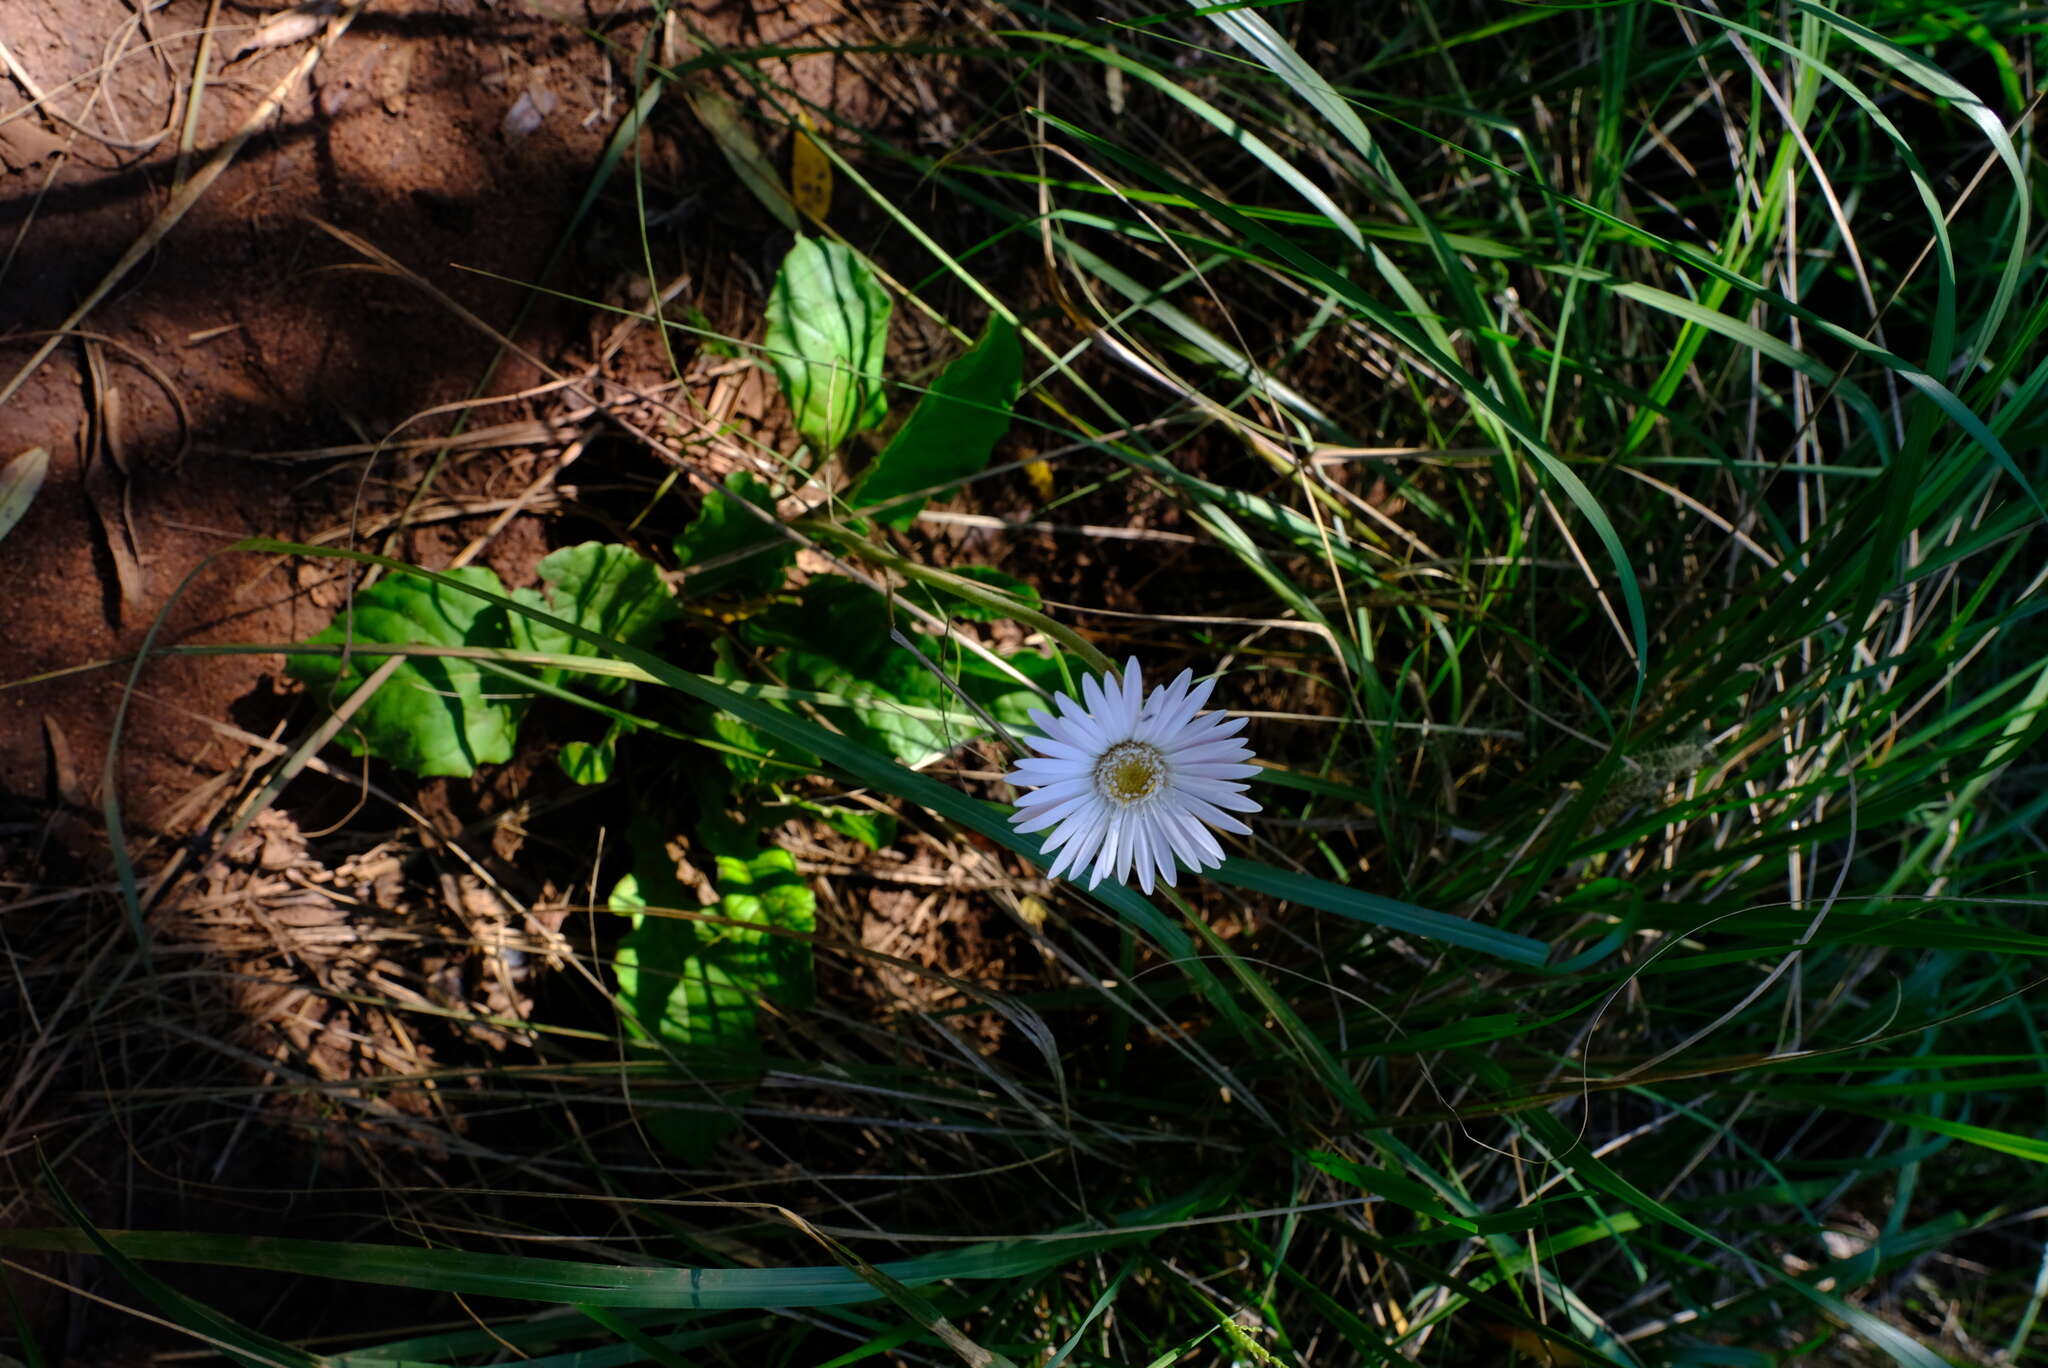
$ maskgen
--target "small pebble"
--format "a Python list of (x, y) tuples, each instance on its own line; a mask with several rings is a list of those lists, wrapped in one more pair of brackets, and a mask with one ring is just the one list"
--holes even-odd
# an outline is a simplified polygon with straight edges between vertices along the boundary
[(507, 137), (515, 141), (524, 138), (538, 129), (546, 118), (557, 106), (558, 100), (552, 91), (542, 89), (522, 92), (503, 120), (502, 128)]

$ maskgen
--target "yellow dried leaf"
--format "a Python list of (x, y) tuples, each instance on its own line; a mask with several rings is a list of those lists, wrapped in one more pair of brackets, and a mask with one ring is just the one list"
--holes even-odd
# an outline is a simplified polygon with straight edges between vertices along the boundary
[(1055, 482), (1052, 468), (1046, 461), (1034, 459), (1026, 462), (1023, 467), (1024, 472), (1040, 499), (1050, 501), (1055, 495)]
[(790, 168), (791, 197), (799, 212), (816, 221), (823, 222), (829, 213), (833, 184), (831, 163), (812, 135), (815, 125), (807, 114), (799, 113), (800, 126), (794, 130), (791, 147)]
[(307, 0), (307, 2), (271, 15), (257, 25), (249, 37), (227, 60), (232, 63), (251, 53), (278, 47), (294, 45), (318, 34), (325, 26), (328, 20), (340, 8), (338, 0)]

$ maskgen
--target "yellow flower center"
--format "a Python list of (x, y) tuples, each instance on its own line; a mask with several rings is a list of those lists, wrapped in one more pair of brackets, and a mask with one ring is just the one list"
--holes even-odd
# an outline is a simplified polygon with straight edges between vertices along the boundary
[(1129, 805), (1151, 796), (1164, 786), (1168, 771), (1163, 752), (1149, 743), (1134, 740), (1117, 743), (1105, 751), (1095, 764), (1092, 775), (1097, 794), (1115, 803)]

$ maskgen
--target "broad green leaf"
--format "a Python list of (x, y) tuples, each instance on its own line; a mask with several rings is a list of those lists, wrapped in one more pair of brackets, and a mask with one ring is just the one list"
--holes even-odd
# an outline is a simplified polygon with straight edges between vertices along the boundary
[[(744, 623), (741, 634), (755, 646), (788, 648), (775, 655), (772, 669), (795, 695), (831, 711), (834, 724), (851, 736), (870, 741), (906, 763), (916, 764), (985, 732), (982, 722), (918, 656), (891, 641), (889, 604), (876, 592), (843, 578), (828, 575), (811, 581), (794, 604), (780, 603)], [(1005, 725), (1024, 726), (1029, 708), (1042, 705), (1044, 696), (976, 656), (961, 658), (958, 683), (965, 692)], [(1028, 652), (1014, 659), (1019, 672), (1045, 688), (1060, 685), (1058, 663)], [(960, 576), (1011, 591), (1000, 572), (974, 566)], [(766, 752), (770, 747), (765, 738), (742, 742), (732, 723), (714, 723), (723, 738)], [(729, 668), (719, 675), (722, 682), (738, 682), (738, 671)], [(936, 657), (937, 646), (928, 644), (923, 653)]]
[[(644, 912), (646, 906), (675, 907), (691, 901), (669, 875), (667, 893), (653, 880), (644, 894), (638, 873), (624, 875), (609, 896), (611, 909), (633, 915), (633, 927), (616, 946), (613, 964), (635, 1055), (664, 1060), (678, 1070), (688, 1086), (636, 1092), (639, 1122), (672, 1153), (691, 1162), (703, 1159), (738, 1125), (737, 1112), (751, 1096), (758, 1077), (758, 1033), (752, 999), (727, 976), (698, 958), (698, 923)], [(673, 1100), (685, 1106), (661, 1106)]]
[(862, 507), (896, 500), (877, 515), (878, 520), (900, 529), (912, 522), (925, 499), (904, 497), (933, 487), (951, 484), (981, 472), (1008, 426), (1020, 381), (1021, 354), (1016, 327), (1000, 315), (993, 315), (973, 348), (949, 363), (878, 457), (858, 487), (854, 502)]
[[(407, 656), (378, 691), (355, 714), (341, 738), (351, 748), (425, 776), (468, 776), (478, 764), (504, 762), (512, 753), (521, 702), (502, 697), (505, 682), (464, 658)], [(502, 647), (509, 643), (506, 609), (443, 581), (399, 572), (361, 591), (325, 630), (308, 639), (308, 645), (359, 643)], [(287, 671), (330, 707), (339, 706), (386, 658), (326, 654), (288, 656)], [(490, 569), (470, 567), (447, 572), (445, 578), (503, 597), (504, 588)]]
[[(775, 665), (793, 687), (834, 695), (854, 704), (849, 713), (842, 711), (833, 719), (849, 735), (879, 746), (906, 764), (916, 765), (984, 731), (979, 721), (922, 662), (900, 647), (892, 647), (859, 672), (830, 657), (812, 651), (790, 650), (779, 655)], [(916, 705), (924, 715), (904, 710), (903, 704)]]
[(606, 783), (610, 778), (616, 762), (616, 748), (615, 735), (609, 732), (601, 741), (595, 743), (579, 741), (565, 743), (558, 757), (558, 762), (565, 775), (579, 785), (591, 786)]
[[(778, 768), (767, 764), (766, 759), (785, 761), (807, 771), (817, 768), (817, 757), (780, 742), (729, 712), (712, 709), (710, 719), (711, 733), (719, 740), (748, 754), (724, 752), (721, 757), (729, 774), (740, 786), (756, 783)], [(714, 642), (712, 678), (723, 684), (741, 683), (745, 677), (743, 668), (738, 662), (734, 645), (728, 638), (721, 637)]]
[(818, 460), (833, 454), (852, 432), (874, 426), (887, 410), (881, 379), (891, 301), (864, 261), (842, 243), (800, 237), (784, 260), (768, 301), (763, 349), (791, 406), (798, 430)]
[[(552, 553), (537, 567), (547, 591), (519, 590), (513, 596), (518, 601), (569, 620), (586, 629), (627, 644), (644, 647), (653, 644), (663, 624), (678, 614), (675, 601), (654, 565), (625, 546), (588, 542)], [(522, 649), (558, 654), (602, 655), (581, 641), (545, 623), (516, 614), (511, 617), (511, 641)], [(627, 681), (593, 676), (580, 682), (599, 692), (619, 692)], [(542, 677), (557, 680), (563, 672), (550, 668)]]
[(764, 928), (809, 934), (815, 930), (816, 897), (799, 872), (792, 854), (771, 847), (749, 857), (717, 856), (719, 904), (716, 910), (737, 925), (699, 924), (703, 958), (719, 963), (732, 979), (780, 1006), (797, 1011), (809, 1007), (814, 999), (811, 948), (807, 942), (777, 935)]
[(47, 450), (39, 445), (17, 455), (0, 472), (0, 538), (6, 537), (25, 514), (35, 499), (46, 476), (50, 458)]
[[(724, 922), (697, 921), (658, 915), (647, 908), (677, 907), (690, 900), (670, 870), (664, 875), (665, 855), (641, 832), (636, 838), (636, 872), (622, 878), (609, 899), (613, 910), (633, 914), (634, 926), (617, 947), (614, 966), (630, 1029), (651, 1049), (656, 1049), (733, 1110), (647, 1108), (643, 1118), (656, 1136), (685, 1159), (703, 1158), (736, 1124), (736, 1109), (749, 1097), (758, 1074), (757, 999), (799, 1010), (809, 1005), (814, 994), (810, 945), (763, 928), (810, 933), (815, 927), (815, 897), (787, 852), (773, 848), (745, 856), (717, 856), (719, 903), (712, 909)], [(708, 1094), (681, 1098), (692, 1103), (710, 1101)]]
[(890, 607), (881, 595), (863, 585), (839, 576), (822, 576), (806, 585), (794, 603), (782, 602), (746, 620), (740, 634), (749, 644), (762, 647), (785, 646), (828, 656), (861, 673), (890, 648)]
[[(697, 922), (642, 912), (634, 915), (634, 928), (620, 941), (614, 961), (622, 996), (634, 1011), (629, 1023), (648, 1038), (666, 1041), (695, 1073), (703, 1064), (726, 1065), (755, 1050), (758, 1040), (752, 993), (717, 961), (704, 955)], [(634, 875), (626, 875), (610, 896), (614, 910), (628, 909), (640, 900)]]
[(728, 475), (725, 490), (709, 490), (696, 517), (673, 544), (678, 560), (685, 568), (707, 566), (687, 574), (683, 589), (691, 596), (725, 592), (747, 595), (768, 594), (780, 587), (785, 571), (794, 559), (795, 545), (777, 535), (762, 519), (737, 506), (741, 500), (772, 514), (775, 500), (769, 486), (745, 470)]

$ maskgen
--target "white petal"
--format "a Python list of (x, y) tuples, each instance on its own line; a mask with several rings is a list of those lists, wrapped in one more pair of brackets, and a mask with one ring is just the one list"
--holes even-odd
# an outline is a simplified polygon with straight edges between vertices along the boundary
[(1076, 821), (1086, 821), (1092, 808), (1088, 800), (1083, 799), (1038, 810), (1020, 809), (1010, 817), (1011, 824), (1020, 833), (1027, 834), (1051, 827), (1057, 827), (1046, 848), (1056, 845), (1069, 837), (1066, 828)]
[(1126, 820), (1126, 835), (1119, 852), (1118, 866), (1115, 876), (1118, 881), (1128, 883), (1135, 869), (1143, 865), (1148, 857), (1149, 845), (1148, 836), (1150, 824), (1147, 814), (1135, 809)]
[(1186, 668), (1166, 686), (1154, 692), (1153, 701), (1160, 712), (1176, 711), (1185, 700), (1194, 678), (1192, 668)]
[(1014, 768), (1002, 776), (1008, 783), (1036, 786), (1068, 779), (1084, 779), (1091, 773), (1090, 766), (1083, 762), (1054, 758), (1027, 757), (1016, 762)]
[[(1059, 877), (1063, 870), (1071, 870), (1075, 876), (1097, 848), (1106, 830), (1108, 813), (1097, 810), (1093, 818), (1084, 825), (1078, 821), (1072, 829), (1077, 835), (1059, 855), (1049, 870), (1049, 877)], [(1056, 834), (1055, 841), (1066, 839), (1066, 831)]]
[(1261, 767), (1254, 764), (1202, 762), (1194, 764), (1175, 763), (1172, 768), (1176, 777), (1184, 776), (1201, 779), (1221, 780), (1246, 778), (1260, 773)]
[(1208, 759), (1235, 760), (1249, 758), (1252, 752), (1242, 739), (1233, 737), (1217, 738), (1191, 738), (1184, 736), (1177, 738), (1169, 738), (1162, 743), (1161, 750), (1175, 760), (1198, 761)]
[(1072, 839), (1089, 824), (1103, 819), (1107, 812), (1092, 796), (1064, 805), (1052, 812), (1034, 814), (1030, 819), (1031, 828), (1036, 829), (1046, 824), (1055, 824), (1055, 829), (1043, 845), (1042, 850), (1049, 852)]
[(1207, 729), (1203, 739), (1216, 739), (1237, 734), (1248, 724), (1249, 720), (1246, 716), (1212, 713), (1196, 719), (1192, 726)]
[(1243, 835), (1252, 834), (1251, 829), (1234, 817), (1202, 799), (1185, 795), (1181, 800), (1183, 810), (1211, 827)]
[(1170, 695), (1156, 695), (1151, 739), (1170, 746), (1185, 731), (1213, 688), (1213, 681), (1206, 681), (1189, 694), (1184, 686), (1191, 677), (1191, 671), (1185, 671), (1175, 682), (1177, 692)]
[(1023, 739), (1035, 750), (1045, 757), (1059, 759), (1078, 764), (1091, 764), (1093, 759), (1092, 752), (1074, 743), (1063, 741), (1050, 737), (1027, 737)]
[(1110, 737), (1099, 715), (1099, 709), (1092, 715), (1064, 693), (1055, 697), (1055, 705), (1060, 709), (1064, 723), (1075, 744), (1079, 745), (1091, 755), (1099, 754), (1110, 742)]
[(1102, 686), (1097, 677), (1090, 674), (1082, 679), (1082, 694), (1086, 712), (1092, 717), (1100, 717), (1107, 711), (1106, 702)]
[(1133, 834), (1135, 838), (1133, 842), (1136, 870), (1141, 890), (1146, 895), (1152, 894), (1153, 884), (1154, 860), (1152, 856), (1151, 825), (1150, 821), (1139, 821), (1135, 826)]
[(1192, 678), (1192, 671), (1185, 669), (1170, 684), (1153, 689), (1142, 705), (1141, 739), (1154, 739), (1179, 725), (1171, 720), (1178, 711), (1188, 685)]
[[(1079, 747), (1080, 743), (1067, 724), (1044, 709), (1035, 707), (1027, 710), (1027, 718), (1044, 738), (1069, 746)], [(1029, 744), (1042, 749), (1041, 738), (1027, 735), (1023, 739)]]
[(1081, 779), (1092, 773), (1092, 762), (1058, 757), (1044, 757), (1032, 756), (1019, 759), (1010, 773), (1026, 777), (1024, 782), (1033, 785), (1055, 782), (1062, 778)]
[(1256, 812), (1262, 810), (1262, 805), (1244, 795), (1245, 786), (1234, 782), (1219, 780), (1192, 778), (1175, 784), (1174, 792), (1188, 797), (1204, 800), (1223, 808), (1243, 812)]
[(1108, 673), (1100, 677), (1101, 703), (1096, 715), (1100, 722), (1105, 739), (1112, 743), (1132, 738), (1140, 721), (1140, 701), (1133, 698), (1125, 682), (1133, 677), (1134, 659), (1121, 678)]
[(1165, 814), (1176, 836), (1176, 850), (1190, 867), (1199, 870), (1207, 866), (1220, 864), (1225, 857), (1220, 844), (1193, 814), (1184, 810), (1167, 808)]
[(1117, 808), (1111, 809), (1101, 848), (1097, 854), (1090, 873), (1088, 885), (1092, 889), (1115, 867), (1120, 855), (1120, 847), (1123, 841), (1125, 821), (1128, 809)]
[[(1174, 848), (1174, 828), (1163, 821), (1166, 812), (1161, 809), (1151, 824), (1151, 837), (1153, 841), (1153, 864), (1159, 865), (1159, 878), (1170, 890), (1174, 885), (1174, 870), (1180, 866), (1180, 852)], [(1144, 889), (1150, 894), (1152, 889)]]
[(1092, 793), (1093, 782), (1085, 778), (1067, 780), (1047, 785), (1022, 795), (1017, 800), (1015, 805), (1019, 810), (1072, 801)]
[(1014, 828), (1021, 834), (1029, 834), (1063, 822), (1075, 814), (1068, 806), (1041, 810), (1020, 810), (1012, 814), (1009, 819)]

